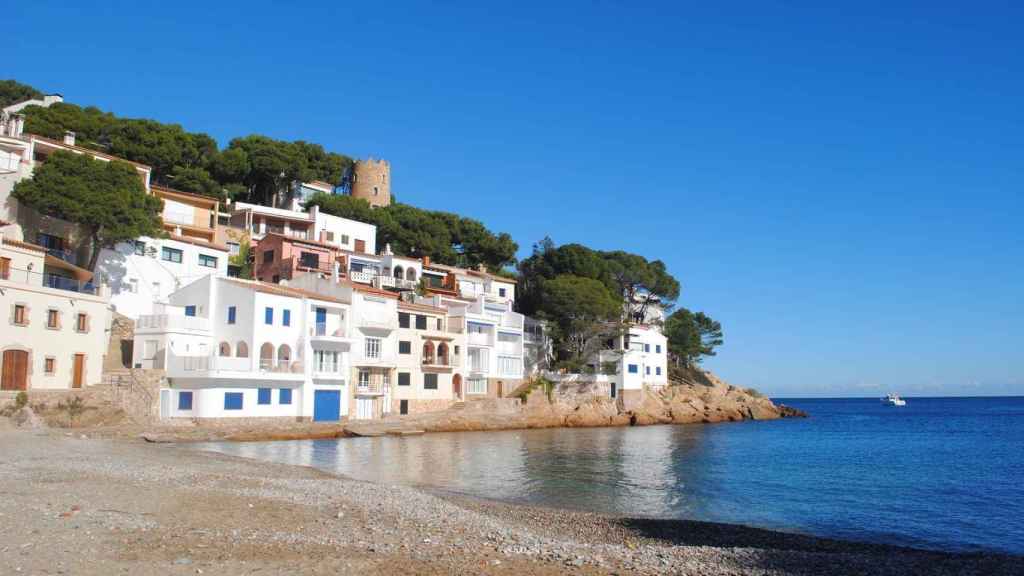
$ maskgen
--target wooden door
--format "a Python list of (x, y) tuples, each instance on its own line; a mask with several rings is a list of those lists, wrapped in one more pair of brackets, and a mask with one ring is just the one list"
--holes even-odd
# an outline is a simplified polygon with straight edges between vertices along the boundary
[(2, 363), (2, 380), (0, 380), (0, 389), (5, 390), (27, 390), (28, 358), (28, 352), (20, 350), (8, 350), (3, 352)]
[(460, 374), (455, 374), (453, 377), (453, 389), (454, 397), (458, 400), (462, 400), (462, 378)]
[(82, 388), (84, 377), (84, 370), (85, 354), (75, 354), (74, 358), (73, 375), (72, 388)]

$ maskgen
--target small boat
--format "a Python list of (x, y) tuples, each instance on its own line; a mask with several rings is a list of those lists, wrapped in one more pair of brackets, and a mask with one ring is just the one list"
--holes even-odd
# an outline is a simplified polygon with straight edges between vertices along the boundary
[(882, 399), (882, 402), (888, 404), (895, 406), (906, 406), (906, 401), (896, 394), (889, 394), (886, 398)]

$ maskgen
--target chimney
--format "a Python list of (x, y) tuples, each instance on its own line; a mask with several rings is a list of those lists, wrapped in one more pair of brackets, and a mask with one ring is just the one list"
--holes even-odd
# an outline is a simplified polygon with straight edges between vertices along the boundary
[(338, 261), (334, 261), (332, 268), (332, 281), (335, 283), (339, 282), (339, 276), (340, 264)]
[(67, 130), (69, 131), (65, 131), (63, 140), (64, 144), (71, 146), (75, 146), (76, 136), (74, 131)]
[(425, 267), (429, 267), (430, 265), (430, 257), (428, 256), (423, 256), (421, 260), (422, 260), (422, 266)]

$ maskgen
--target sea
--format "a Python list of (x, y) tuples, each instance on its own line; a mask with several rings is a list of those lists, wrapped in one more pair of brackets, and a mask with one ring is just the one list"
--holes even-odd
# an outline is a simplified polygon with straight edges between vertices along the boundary
[(622, 515), (726, 522), (828, 537), (950, 551), (1024, 554), (1024, 397), (910, 398), (904, 407), (889, 406), (876, 399), (776, 399), (807, 412), (809, 418), (697, 425), (447, 433), (418, 436), (245, 443), (203, 443), (194, 448), (280, 463), (304, 465), (362, 480), (411, 485), (503, 501)]

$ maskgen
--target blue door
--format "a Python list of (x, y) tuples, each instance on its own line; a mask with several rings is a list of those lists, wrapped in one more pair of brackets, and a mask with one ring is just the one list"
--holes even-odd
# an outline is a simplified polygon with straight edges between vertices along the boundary
[(314, 410), (313, 421), (340, 421), (340, 407), (341, 395), (340, 391), (334, 390), (316, 390), (314, 393)]
[(322, 336), (326, 335), (326, 309), (318, 307), (315, 312), (316, 332), (316, 336)]

